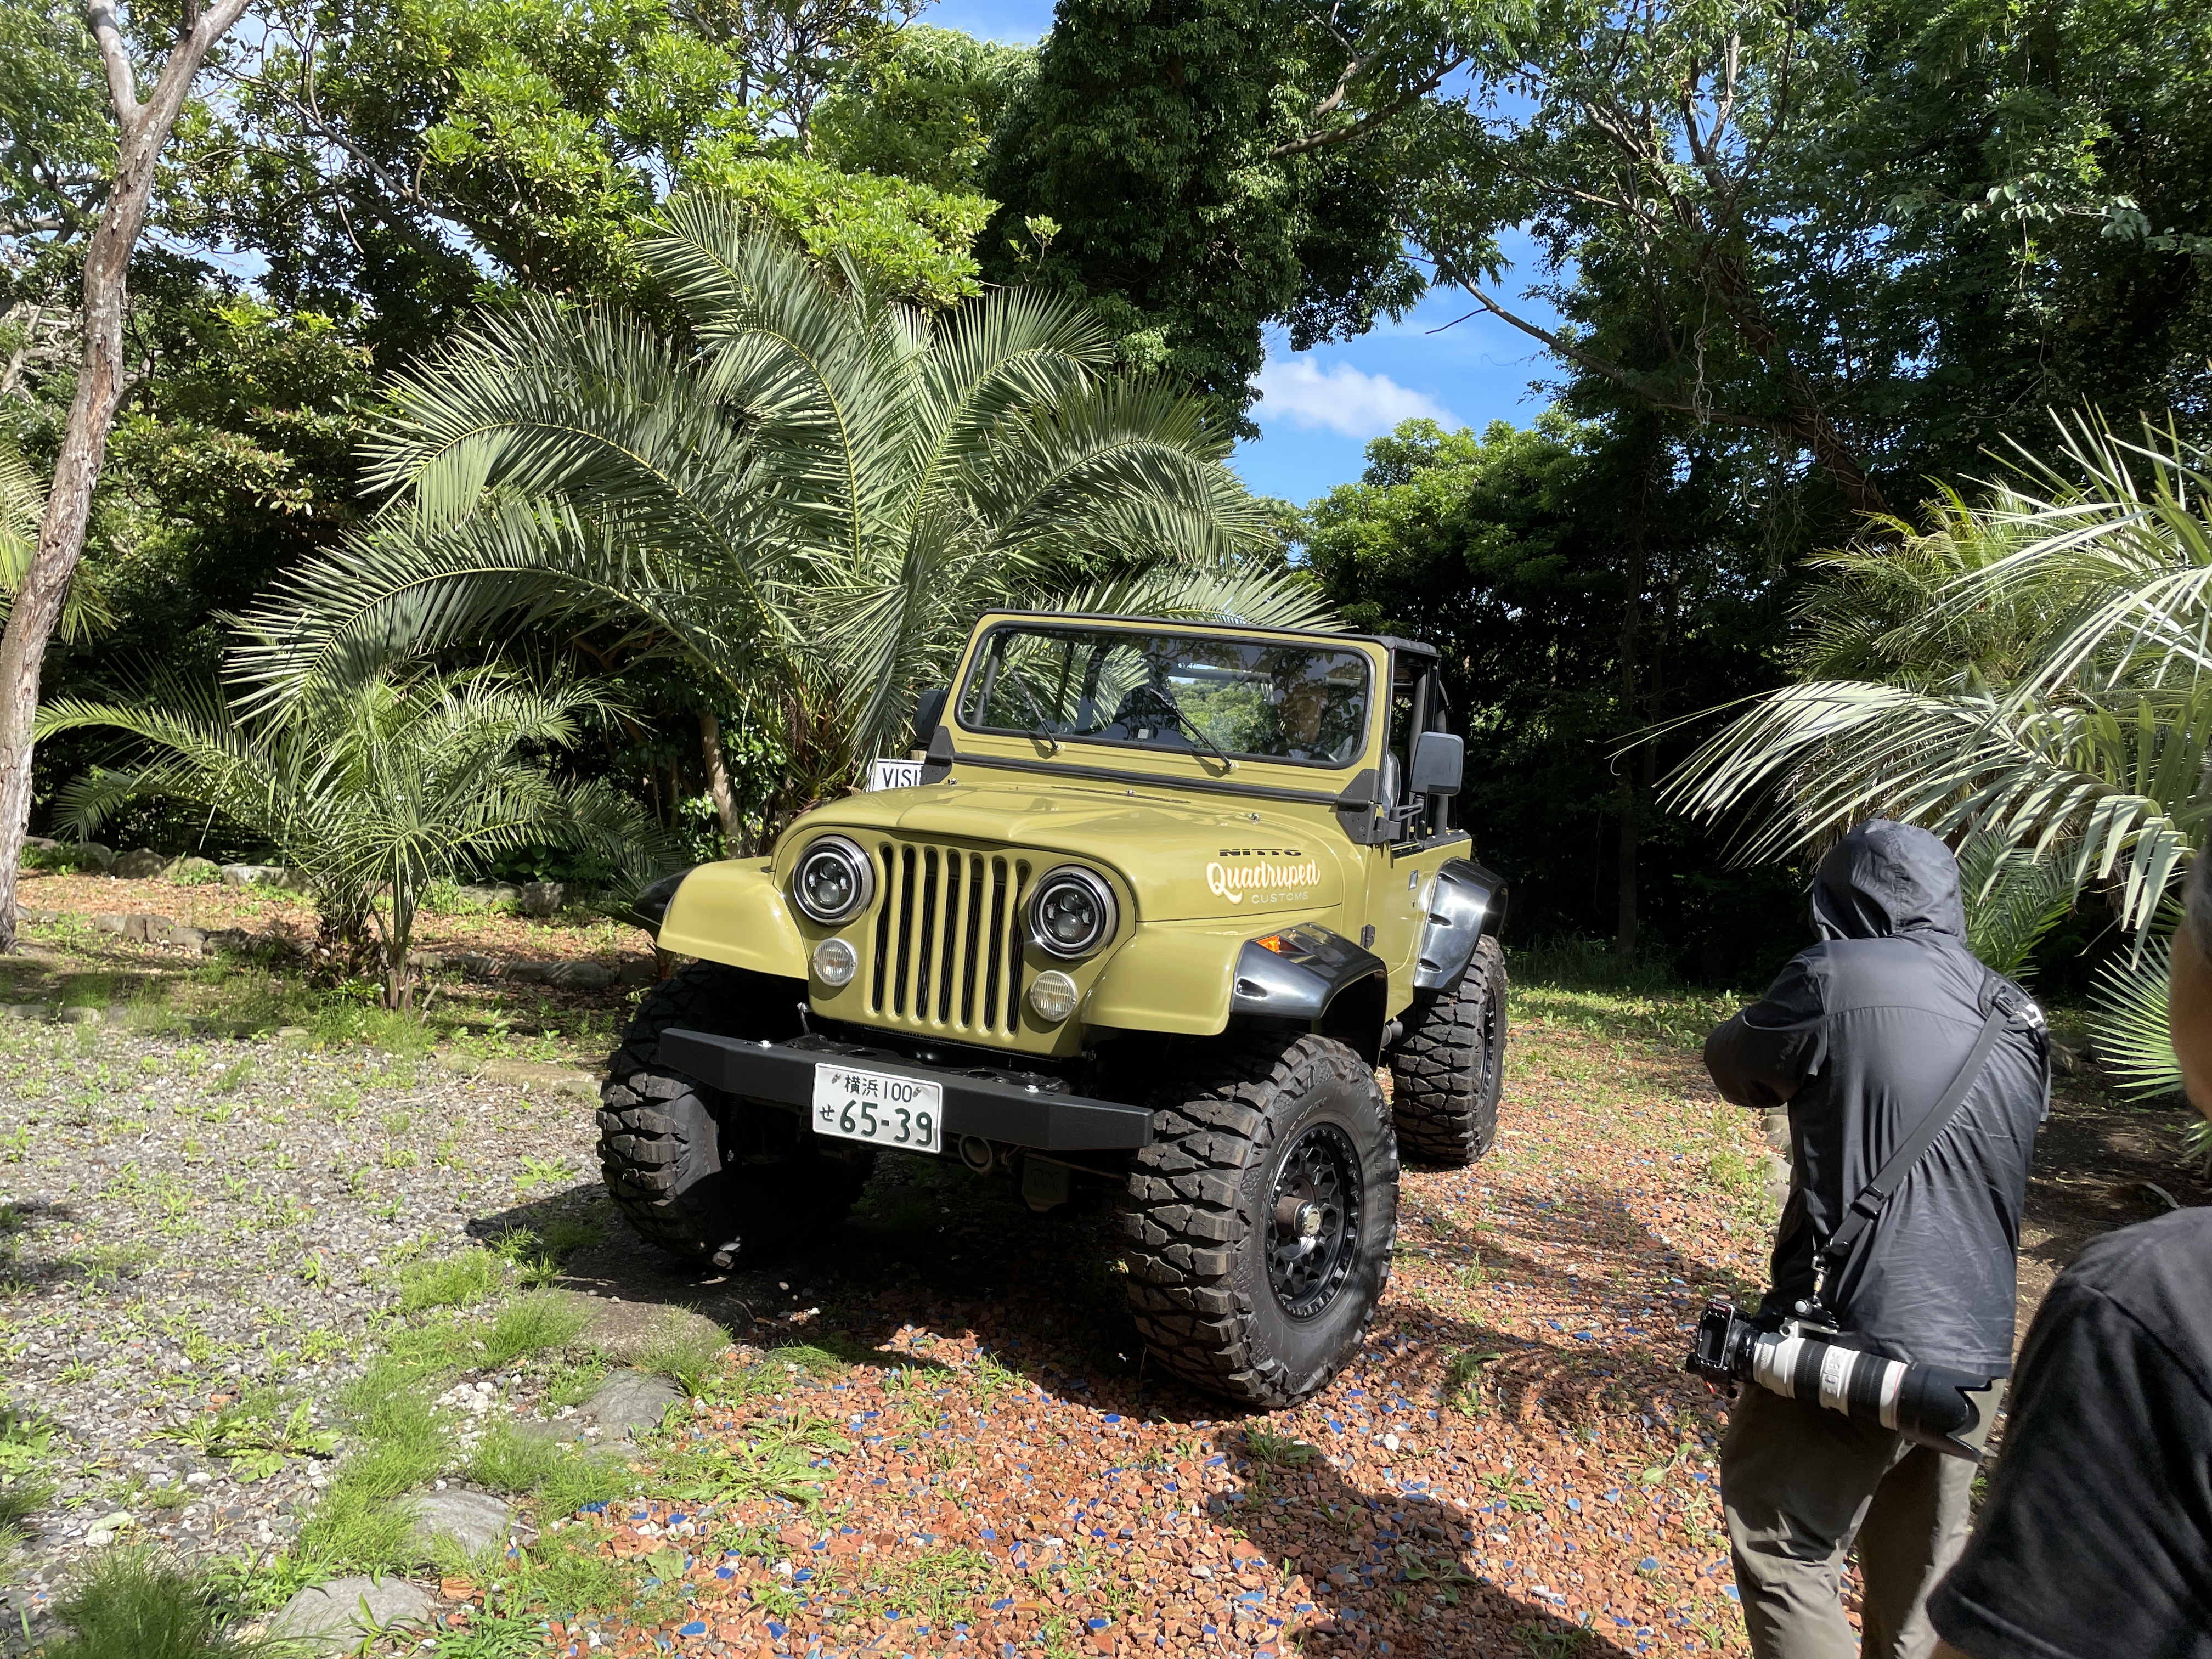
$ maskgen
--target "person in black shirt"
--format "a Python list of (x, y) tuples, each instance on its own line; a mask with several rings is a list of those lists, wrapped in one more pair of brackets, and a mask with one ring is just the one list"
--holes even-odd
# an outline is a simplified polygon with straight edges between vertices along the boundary
[[(2212, 1659), (2212, 1208), (2196, 1206), (2106, 1236), (2085, 1249), (2045, 1297), (2023, 1347), (2009, 1419), (1982, 1516), (1962, 1558), (1930, 1600), (1929, 1613), (1951, 1659)], [(2172, 945), (2168, 1023), (2188, 1095), (2199, 1110), (2212, 1117), (2212, 864), (2200, 850), (2188, 874), (2185, 920)]]
[[(2048, 1038), (2033, 1004), (1968, 950), (1956, 862), (1941, 841), (1919, 829), (1878, 819), (1857, 827), (1821, 860), (1811, 902), (1821, 942), (1798, 954), (1761, 1000), (1717, 1029), (1706, 1042), (1705, 1063), (1723, 1097), (1743, 1107), (1789, 1109), (1793, 1169), (1761, 1317), (1787, 1316), (1815, 1290), (1817, 1255), (1893, 1149), (1909, 1139), (1963, 1070), (1993, 1009), (2003, 1022), (1971, 1090), (1824, 1288), (1844, 1346), (2002, 1380), (2011, 1363), (2019, 1225), (2034, 1139), (2048, 1105)], [(1747, 1632), (1757, 1659), (1926, 1659), (1936, 1644), (1924, 1597), (1965, 1544), (1972, 1466), (1820, 1407), (1750, 1386), (1733, 1407), (1720, 1458), (1723, 1503)], [(1839, 1602), (1843, 1565), (1855, 1547), (1864, 1578), (1863, 1647)]]

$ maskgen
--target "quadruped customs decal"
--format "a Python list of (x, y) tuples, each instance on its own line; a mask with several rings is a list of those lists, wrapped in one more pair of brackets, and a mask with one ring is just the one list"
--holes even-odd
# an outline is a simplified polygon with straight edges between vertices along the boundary
[[(1261, 902), (1291, 896), (1319, 885), (1318, 863), (1296, 848), (1224, 848), (1206, 866), (1206, 878), (1212, 894), (1239, 905), (1248, 897)], [(1228, 860), (1258, 861), (1231, 864)]]

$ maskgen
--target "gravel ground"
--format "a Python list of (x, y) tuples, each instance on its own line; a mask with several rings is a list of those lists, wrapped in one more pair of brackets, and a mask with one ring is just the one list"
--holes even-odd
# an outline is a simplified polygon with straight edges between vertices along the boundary
[[(1475, 1170), (1409, 1169), (1395, 1276), (1367, 1350), (1328, 1391), (1300, 1410), (1253, 1419), (1148, 1376), (1121, 1303), (1110, 1198), (1097, 1193), (1044, 1217), (953, 1164), (886, 1158), (853, 1223), (762, 1272), (698, 1277), (617, 1232), (568, 1257), (564, 1281), (643, 1326), (675, 1304), (707, 1313), (743, 1343), (677, 1429), (633, 1459), (634, 1497), (604, 1510), (530, 1517), (627, 1567), (635, 1601), (529, 1613), (539, 1651), (763, 1656), (1180, 1654), (1508, 1656), (1705, 1653), (1742, 1650), (1712, 1462), (1725, 1408), (1678, 1368), (1686, 1334), (1709, 1292), (1756, 1289), (1772, 1215), (1756, 1121), (1717, 1100), (1687, 1040), (1723, 1008), (1534, 990), (1520, 993), (1499, 1147)], [(281, 1042), (134, 1037), (116, 1028), (0, 1024), (0, 1335), (9, 1403), (53, 1437), (42, 1455), (0, 1431), (0, 1463), (58, 1481), (0, 1574), (15, 1605), (34, 1609), (104, 1532), (169, 1539), (189, 1554), (279, 1551), (331, 1464), (295, 1454), (264, 1476), (173, 1436), (261, 1387), (322, 1410), (388, 1318), (405, 1264), (467, 1250), (504, 1227), (597, 1213), (588, 1104), (514, 1061), (467, 1080), (437, 1061)], [(557, 1413), (535, 1377), (468, 1376), (448, 1398), (480, 1423)], [(496, 1586), (433, 1581), (441, 1619), (506, 1629)]]
[(313, 1412), (299, 1433), (311, 1435), (331, 1389), (360, 1364), (373, 1321), (393, 1304), (395, 1276), (405, 1262), (468, 1247), (467, 1223), (527, 1198), (579, 1189), (592, 1166), (590, 1113), (573, 1094), (465, 1079), (435, 1061), (354, 1050), (315, 1053), (283, 1042), (137, 1038), (111, 1026), (0, 1024), (0, 1348), (21, 1479), (51, 1482), (52, 1497), (27, 1516), (27, 1540), (0, 1565), (7, 1624), (19, 1605), (35, 1613), (72, 1562), (113, 1533), (169, 1540), (188, 1556), (263, 1553), (294, 1533), (325, 1466), (297, 1455), (252, 1480), (249, 1460), (211, 1455), (180, 1436), (216, 1410), (270, 1390)]

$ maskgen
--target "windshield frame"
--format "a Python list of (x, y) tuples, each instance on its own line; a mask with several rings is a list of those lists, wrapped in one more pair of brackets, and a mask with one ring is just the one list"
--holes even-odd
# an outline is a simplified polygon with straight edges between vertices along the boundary
[(1034, 634), (1124, 635), (1138, 639), (1214, 640), (1274, 647), (1293, 647), (1358, 658), (1366, 678), (1360, 694), (1364, 702), (1358, 745), (1349, 757), (1338, 761), (1319, 761), (1224, 749), (1221, 752), (1232, 767), (1262, 766), (1339, 774), (1352, 773), (1363, 764), (1374, 744), (1376, 714), (1376, 689), (1389, 672), (1364, 647), (1369, 642), (1356, 635), (1274, 634), (1200, 623), (1182, 625), (1154, 621), (1140, 627), (1095, 617), (1026, 614), (1002, 617), (986, 624), (975, 635), (953, 695), (948, 699), (945, 718), (960, 731), (978, 737), (1050, 743), (1057, 750), (1080, 745), (1090, 750), (1151, 757), (1190, 757), (1218, 773), (1223, 763), (1199, 744), (1180, 747), (1081, 733), (970, 724), (964, 712), (970, 694), (989, 662), (993, 639), (1008, 631)]

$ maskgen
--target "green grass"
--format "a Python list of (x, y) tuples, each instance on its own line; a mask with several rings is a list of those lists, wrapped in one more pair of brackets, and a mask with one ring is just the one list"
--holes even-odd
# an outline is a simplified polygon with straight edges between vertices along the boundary
[(472, 1306), (487, 1299), (504, 1285), (505, 1268), (496, 1255), (478, 1250), (467, 1250), (452, 1256), (407, 1265), (399, 1274), (400, 1308), (403, 1312), (415, 1312), (435, 1308)]
[(486, 1369), (502, 1368), (522, 1357), (549, 1349), (562, 1347), (573, 1341), (590, 1322), (590, 1313), (568, 1297), (533, 1295), (515, 1299), (501, 1309), (483, 1340), (485, 1349), (480, 1363)]
[(499, 1424), (484, 1436), (466, 1468), (468, 1478), (490, 1489), (538, 1499), (542, 1516), (570, 1516), (585, 1504), (606, 1501), (617, 1495), (625, 1478), (624, 1460), (618, 1455), (595, 1455), (563, 1449), (549, 1440), (520, 1435), (511, 1425)]
[(41, 1648), (41, 1659), (239, 1659), (274, 1651), (268, 1643), (231, 1639), (222, 1632), (226, 1608), (208, 1577), (161, 1560), (143, 1550), (118, 1549), (93, 1559), (74, 1580), (55, 1609), (71, 1633)]
[(692, 1311), (672, 1307), (666, 1310), (660, 1326), (639, 1349), (635, 1360), (636, 1369), (668, 1378), (691, 1395), (698, 1395), (721, 1370), (721, 1358), (731, 1345), (726, 1333)]
[(1677, 1047), (1699, 1047), (1709, 1030), (1754, 997), (1755, 994), (1691, 986), (1662, 966), (1642, 962), (1621, 962), (1605, 944), (1588, 939), (1569, 939), (1510, 950), (1510, 1003), (1515, 1018), (1537, 1018), (1607, 1036), (1657, 1042)]

